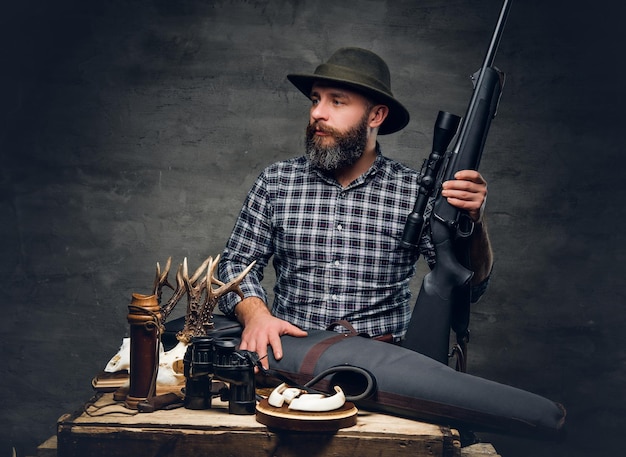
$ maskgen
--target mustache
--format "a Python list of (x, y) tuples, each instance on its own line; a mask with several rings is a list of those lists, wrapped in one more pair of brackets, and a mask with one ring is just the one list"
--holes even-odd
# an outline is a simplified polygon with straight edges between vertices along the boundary
[(341, 135), (341, 132), (338, 130), (326, 125), (320, 121), (316, 121), (311, 123), (307, 126), (307, 134), (312, 136), (318, 131), (332, 136), (336, 138), (336, 137)]

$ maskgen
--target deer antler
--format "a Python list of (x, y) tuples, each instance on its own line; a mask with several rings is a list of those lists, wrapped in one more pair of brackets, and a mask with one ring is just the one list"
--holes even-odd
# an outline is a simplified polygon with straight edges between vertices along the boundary
[(220, 255), (215, 258), (209, 257), (195, 270), (193, 275), (189, 278), (187, 257), (178, 267), (176, 275), (176, 288), (169, 282), (168, 277), (172, 261), (171, 257), (168, 258), (163, 272), (158, 261), (156, 265), (156, 273), (153, 286), (153, 292), (156, 296), (160, 306), (163, 286), (168, 287), (174, 292), (165, 305), (161, 306), (162, 318), (164, 322), (186, 292), (188, 299), (184, 328), (177, 336), (179, 340), (188, 344), (193, 336), (206, 335), (209, 330), (214, 328), (213, 317), (213, 312), (219, 298), (229, 292), (235, 292), (243, 299), (243, 294), (239, 286), (244, 277), (250, 272), (256, 262), (251, 262), (235, 279), (225, 284), (214, 276), (218, 266)]
[(187, 260), (185, 257), (183, 264), (179, 264), (176, 275), (176, 287), (174, 288), (169, 282), (167, 278), (171, 264), (171, 256), (167, 262), (166, 267), (163, 273), (160, 272), (160, 266), (157, 261), (157, 271), (154, 286), (155, 294), (157, 294), (159, 305), (161, 302), (161, 291), (163, 286), (167, 286), (174, 291), (167, 303), (161, 307), (161, 312), (164, 320), (168, 317), (182, 297), (188, 291), (187, 282), (194, 284), (198, 279), (206, 268), (209, 263), (210, 258), (206, 259), (194, 273), (192, 277), (188, 279), (187, 266)]
[[(219, 262), (219, 254), (215, 260), (215, 261), (209, 264), (209, 270), (207, 273), (207, 285), (208, 283), (207, 292), (210, 301), (217, 303), (218, 298), (229, 292), (235, 292), (243, 299), (244, 297), (242, 292), (239, 287), (239, 285), (243, 279), (255, 265), (256, 261), (254, 261), (244, 269), (241, 274), (227, 284), (225, 284), (214, 276), (214, 274)], [(220, 287), (213, 289), (212, 284), (216, 284)]]
[(162, 274), (161, 271), (159, 262), (156, 263), (156, 273), (153, 288), (153, 294), (158, 296), (157, 297), (158, 302), (160, 305), (162, 293), (162, 287), (166, 286), (174, 290), (174, 289), (169, 282), (167, 277), (171, 266), (171, 255), (167, 260), (165, 268)]
[[(214, 277), (219, 261), (219, 255), (214, 261), (212, 257), (208, 258), (203, 265), (206, 270), (206, 276), (196, 283), (193, 279), (185, 280), (188, 294), (188, 305), (184, 328), (177, 336), (179, 340), (188, 343), (190, 342), (192, 337), (206, 335), (208, 331), (214, 328), (213, 315), (213, 311), (218, 301), (219, 297), (231, 291), (236, 293), (243, 299), (243, 294), (239, 288), (240, 283), (248, 272), (251, 270), (255, 263), (250, 264), (238, 277), (226, 284)], [(214, 289), (211, 284), (217, 284), (218, 288)], [(206, 294), (203, 299), (203, 293), (206, 289)], [(186, 258), (184, 270), (186, 272)], [(186, 273), (182, 276), (186, 278)]]
[(198, 281), (199, 276), (212, 260), (210, 256), (196, 272), (192, 278), (188, 278), (187, 263), (187, 258), (184, 259), (183, 268), (183, 278), (186, 287), (188, 299), (184, 328), (177, 336), (179, 340), (189, 343), (192, 337), (202, 334), (199, 330), (201, 327), (201, 320), (202, 310), (206, 305), (206, 297), (203, 301), (203, 293), (206, 288), (206, 277)]
[[(172, 257), (168, 257), (163, 273), (161, 271), (159, 262), (156, 263), (156, 273), (153, 288), (153, 292), (157, 297), (157, 301), (161, 308), (161, 311), (163, 323), (167, 318), (185, 292), (184, 282), (182, 280), (180, 264), (176, 276), (176, 287), (172, 286), (168, 279), (168, 275), (171, 267)], [(162, 290), (164, 286), (168, 287), (174, 292), (165, 305), (161, 306), (162, 296)]]
[(180, 263), (176, 274), (176, 288), (170, 286), (174, 291), (172, 295), (165, 305), (161, 307), (161, 312), (163, 316), (164, 322), (175, 307), (186, 291), (185, 285), (182, 274), (182, 266)]

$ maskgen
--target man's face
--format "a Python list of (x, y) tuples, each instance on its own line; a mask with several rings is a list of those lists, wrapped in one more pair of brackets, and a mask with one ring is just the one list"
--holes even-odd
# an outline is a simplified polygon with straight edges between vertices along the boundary
[(372, 105), (366, 98), (357, 93), (347, 89), (327, 86), (314, 85), (311, 94), (312, 103), (309, 124), (306, 130), (306, 153), (308, 158), (313, 165), (325, 171), (333, 171), (348, 167), (355, 163), (364, 152), (369, 134), (369, 115)]

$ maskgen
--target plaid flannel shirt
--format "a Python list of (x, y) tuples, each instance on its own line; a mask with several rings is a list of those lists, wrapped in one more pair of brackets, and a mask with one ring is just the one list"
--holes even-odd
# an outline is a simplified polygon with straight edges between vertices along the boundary
[[(257, 264), (239, 285), (245, 297), (256, 296), (267, 302), (267, 296), (261, 284), (264, 269), (272, 256), (276, 275), (272, 314), (303, 329), (325, 329), (332, 323), (342, 319), (349, 321), (357, 331), (374, 336), (391, 334), (398, 339), (405, 334), (410, 318), (410, 296), (409, 282), (415, 271), (415, 264), (421, 251), (431, 266), (435, 263), (434, 249), (430, 240), (428, 227), (424, 229), (419, 251), (403, 249), (399, 245), (406, 218), (413, 208), (418, 189), (418, 172), (383, 156), (378, 152), (375, 162), (366, 173), (344, 188), (333, 178), (312, 167), (303, 156), (268, 166), (257, 179), (247, 197), (220, 261), (219, 276), (225, 283), (236, 276), (255, 259)], [(219, 309), (229, 316), (240, 299), (236, 294), (227, 294), (220, 299)], [(432, 208), (428, 205), (426, 217)]]

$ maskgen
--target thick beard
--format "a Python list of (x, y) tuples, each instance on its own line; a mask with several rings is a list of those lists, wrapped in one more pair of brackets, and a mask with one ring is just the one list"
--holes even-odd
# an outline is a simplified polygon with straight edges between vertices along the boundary
[(306, 129), (306, 155), (311, 164), (315, 167), (324, 171), (329, 172), (339, 170), (353, 165), (362, 155), (366, 147), (368, 136), (368, 131), (367, 116), (364, 116), (359, 124), (345, 132), (341, 132), (329, 127), (322, 127), (321, 130), (328, 134), (335, 140), (334, 145), (328, 146), (324, 146), (320, 143), (324, 140), (315, 135), (316, 124), (309, 124)]

